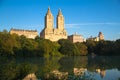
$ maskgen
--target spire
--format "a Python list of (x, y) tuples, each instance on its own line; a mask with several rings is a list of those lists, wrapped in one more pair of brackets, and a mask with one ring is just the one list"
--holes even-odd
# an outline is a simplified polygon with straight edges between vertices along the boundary
[(58, 15), (62, 15), (61, 9), (59, 9), (58, 14)]
[(103, 36), (102, 32), (99, 32), (98, 36), (99, 38), (102, 34)]
[(45, 17), (45, 28), (52, 29), (53, 29), (53, 24), (54, 16), (53, 18), (52, 14), (50, 10), (50, 8), (49, 6), (46, 14)]
[(99, 32), (98, 36), (99, 38), (99, 40), (104, 40), (104, 36), (102, 32)]
[(51, 14), (50, 7), (48, 7), (48, 9), (47, 14)]
[(64, 30), (64, 16), (62, 14), (61, 9), (59, 9), (57, 17), (57, 29), (62, 30)]

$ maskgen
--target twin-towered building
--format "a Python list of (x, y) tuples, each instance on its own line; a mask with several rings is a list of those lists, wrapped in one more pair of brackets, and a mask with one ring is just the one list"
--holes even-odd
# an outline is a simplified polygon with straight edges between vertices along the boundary
[[(56, 19), (56, 29), (54, 26), (54, 18), (50, 10), (50, 9), (49, 7), (45, 16), (45, 25), (44, 29), (40, 32), (40, 37), (44, 39), (48, 39), (52, 41), (57, 41), (61, 39), (68, 39), (74, 43), (77, 42), (82, 42), (84, 41), (84, 37), (83, 39), (82, 35), (75, 34), (70, 36), (67, 35), (67, 32), (64, 27), (64, 17), (60, 9), (59, 9)], [(23, 35), (27, 37), (28, 38), (36, 39), (35, 38), (37, 35), (38, 37), (38, 32), (35, 30), (27, 30), (15, 29), (11, 29), (10, 32), (10, 34), (18, 34), (19, 36)], [(104, 40), (104, 35), (100, 32), (98, 37), (94, 39), (96, 40), (94, 41), (100, 40)]]
[(67, 39), (67, 32), (64, 27), (64, 16), (62, 14), (61, 10), (59, 9), (56, 19), (56, 28), (54, 28), (54, 18), (50, 10), (50, 9), (49, 7), (45, 17), (45, 28), (41, 31), (40, 36), (41, 38), (48, 39), (52, 41), (58, 41), (60, 39)]

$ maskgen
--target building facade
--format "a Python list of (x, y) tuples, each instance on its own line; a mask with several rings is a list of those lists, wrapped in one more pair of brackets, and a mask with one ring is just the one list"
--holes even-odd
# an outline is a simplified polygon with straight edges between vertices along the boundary
[(86, 40), (98, 41), (104, 40), (104, 36), (102, 32), (99, 32), (98, 36), (96, 37), (92, 37), (92, 36)]
[(57, 18), (56, 22), (57, 24), (55, 29), (54, 26), (54, 18), (50, 10), (50, 9), (49, 7), (45, 17), (45, 26), (43, 30), (41, 31), (40, 36), (40, 37), (44, 39), (48, 39), (52, 41), (58, 41), (60, 39), (67, 39), (67, 33), (65, 29), (64, 28), (64, 16), (62, 14), (61, 10), (58, 11), (58, 14), (56, 20)]
[(98, 36), (99, 38), (99, 40), (104, 40), (104, 36), (102, 32), (99, 32)]
[(23, 35), (27, 38), (35, 39), (36, 36), (38, 36), (38, 34), (37, 30), (27, 30), (15, 29), (11, 29), (10, 32), (10, 34), (16, 34), (20, 36)]
[(75, 34), (68, 36), (68, 39), (74, 43), (79, 42), (84, 42), (84, 39), (82, 35), (79, 35), (75, 33)]

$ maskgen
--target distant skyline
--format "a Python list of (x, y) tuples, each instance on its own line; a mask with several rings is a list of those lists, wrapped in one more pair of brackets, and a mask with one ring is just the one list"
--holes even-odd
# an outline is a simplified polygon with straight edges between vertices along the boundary
[(54, 17), (54, 24), (56, 28), (56, 19), (58, 12), (59, 8), (61, 9), (62, 13), (65, 18), (65, 29), (67, 30), (68, 34), (69, 35), (73, 34), (76, 32), (79, 34), (83, 35), (84, 38), (89, 38), (90, 36), (97, 37), (100, 30), (104, 35), (105, 36), (105, 40), (113, 40), (120, 39), (120, 0), (0, 0), (0, 31), (7, 29), (8, 31), (12, 28), (19, 29), (23, 29), (36, 30), (40, 33), (41, 31), (44, 27), (44, 18), (48, 8), (49, 6)]

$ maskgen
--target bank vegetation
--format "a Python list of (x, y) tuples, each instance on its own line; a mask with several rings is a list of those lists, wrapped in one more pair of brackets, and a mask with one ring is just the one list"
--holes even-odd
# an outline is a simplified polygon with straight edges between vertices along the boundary
[(15, 34), (11, 35), (10, 35), (8, 31), (4, 30), (5, 31), (0, 32), (0, 56), (4, 56), (19, 57), (41, 57), (58, 56), (77, 56), (81, 55), (83, 56), (91, 54), (100, 55), (120, 55), (120, 39), (119, 39), (115, 41), (101, 41), (97, 42), (90, 40), (85, 41), (87, 42), (80, 43), (76, 42), (78, 43), (72, 43), (72, 42), (68, 40), (62, 39), (57, 42), (52, 42), (49, 40), (43, 39), (37, 36), (35, 39), (29, 39), (24, 36), (19, 36)]

